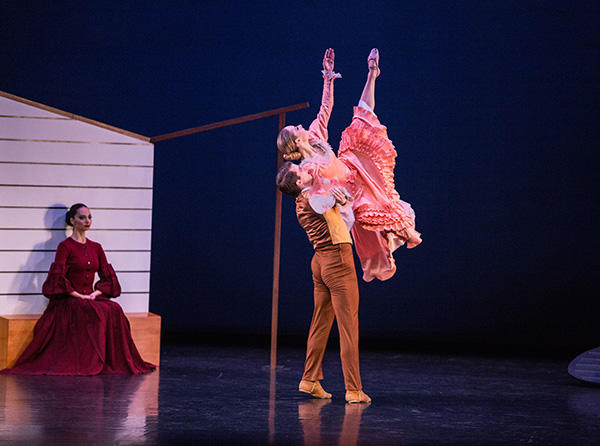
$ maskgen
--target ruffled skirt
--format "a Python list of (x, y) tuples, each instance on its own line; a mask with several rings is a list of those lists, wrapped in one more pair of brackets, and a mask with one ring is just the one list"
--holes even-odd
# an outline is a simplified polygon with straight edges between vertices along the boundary
[(396, 268), (392, 252), (407, 242), (420, 242), (419, 233), (415, 231), (415, 214), (410, 204), (402, 200), (395, 188), (394, 177), (395, 160), (397, 155), (394, 146), (388, 137), (386, 127), (381, 124), (374, 113), (361, 107), (355, 107), (352, 123), (343, 133), (337, 157), (348, 167), (350, 172), (346, 179), (346, 186), (354, 197), (353, 206), (356, 222), (352, 230), (356, 251), (361, 261), (364, 281), (370, 281), (376, 278), (384, 281), (394, 275)]
[(96, 300), (87, 300), (64, 296), (66, 297), (52, 299), (35, 326), (33, 339), (13, 367), (0, 372), (5, 374), (54, 375), (140, 374), (155, 370), (155, 365), (143, 361), (132, 339), (129, 322), (118, 304), (100, 295)]

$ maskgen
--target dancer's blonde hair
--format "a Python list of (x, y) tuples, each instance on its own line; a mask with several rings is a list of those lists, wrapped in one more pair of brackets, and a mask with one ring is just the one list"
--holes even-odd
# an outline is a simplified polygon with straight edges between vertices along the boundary
[(281, 130), (277, 138), (277, 144), (278, 150), (282, 153), (284, 160), (292, 161), (299, 160), (302, 156), (298, 150), (297, 146), (295, 142), (295, 136), (293, 132), (287, 127)]

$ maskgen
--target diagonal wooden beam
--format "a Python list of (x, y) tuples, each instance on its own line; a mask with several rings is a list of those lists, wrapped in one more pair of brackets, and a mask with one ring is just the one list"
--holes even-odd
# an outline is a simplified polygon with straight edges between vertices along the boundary
[(155, 136), (150, 138), (150, 142), (154, 143), (210, 130), (264, 118), (271, 116), (284, 114), (288, 112), (304, 109), (309, 107), (309, 103), (307, 102), (297, 104), (270, 110), (227, 120), (204, 125)]

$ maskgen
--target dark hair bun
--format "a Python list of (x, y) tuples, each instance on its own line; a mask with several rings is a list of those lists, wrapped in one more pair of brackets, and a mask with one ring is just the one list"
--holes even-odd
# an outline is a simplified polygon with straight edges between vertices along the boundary
[(75, 203), (77, 204), (73, 204), (67, 212), (65, 216), (65, 222), (67, 226), (72, 226), (71, 222), (70, 221), (77, 213), (78, 209), (82, 208), (83, 207), (87, 207), (85, 204), (81, 203)]

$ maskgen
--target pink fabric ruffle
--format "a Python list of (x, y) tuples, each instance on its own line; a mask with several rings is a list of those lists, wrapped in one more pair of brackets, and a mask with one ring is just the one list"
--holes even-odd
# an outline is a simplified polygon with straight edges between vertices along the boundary
[(402, 200), (395, 188), (394, 174), (396, 151), (387, 134), (387, 128), (381, 124), (374, 113), (361, 107), (355, 107), (352, 123), (343, 133), (337, 157), (348, 167), (350, 172), (346, 179), (348, 189), (354, 197), (353, 207), (357, 224), (352, 229), (356, 250), (362, 264), (364, 280), (369, 281), (375, 278), (386, 280), (394, 274), (396, 267), (391, 253), (406, 242), (410, 234), (419, 234), (412, 229), (415, 225), (415, 214), (410, 204)]

